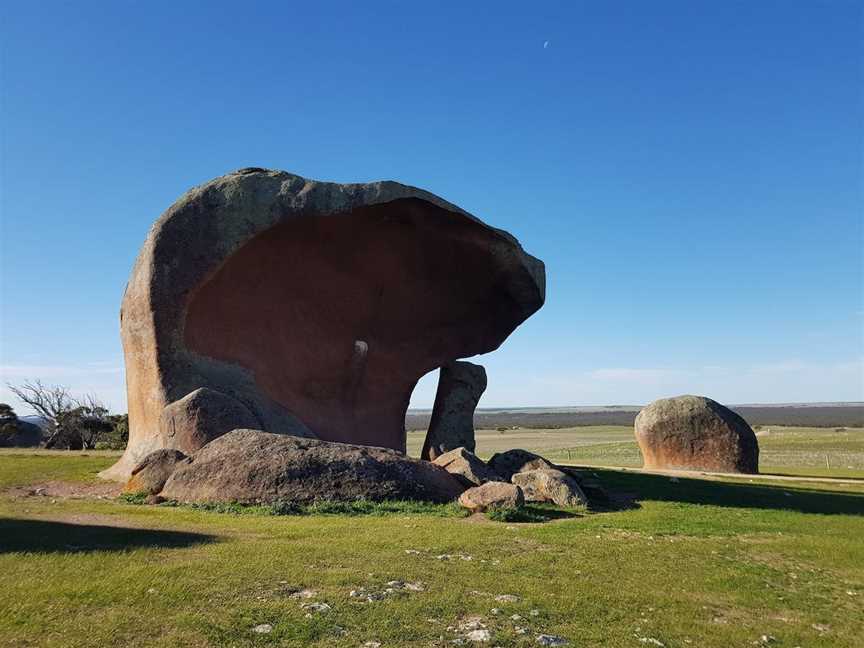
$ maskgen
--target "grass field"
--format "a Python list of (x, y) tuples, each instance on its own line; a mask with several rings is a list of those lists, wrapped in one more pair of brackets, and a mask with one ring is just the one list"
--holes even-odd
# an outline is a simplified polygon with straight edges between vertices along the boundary
[[(364, 646), (448, 646), (477, 630), (489, 630), (488, 646), (537, 646), (540, 633), (565, 637), (571, 646), (696, 647), (763, 646), (858, 647), (864, 634), (864, 483), (747, 483), (746, 478), (713, 481), (594, 469), (607, 490), (634, 498), (633, 508), (568, 515), (544, 524), (516, 524), (462, 517), (451, 507), (407, 507), (393, 514), (281, 516), (221, 513), (184, 507), (142, 506), (111, 499), (28, 496), (22, 488), (46, 482), (99, 488), (96, 473), (116, 459), (111, 453), (3, 452), (0, 460), (0, 646)], [(481, 455), (515, 445), (590, 454), (600, 447), (629, 444), (622, 430), (545, 431), (533, 444), (518, 431), (480, 433)], [(824, 452), (831, 432), (774, 429), (760, 440), (766, 456), (799, 459)], [(860, 458), (860, 430), (832, 449)], [(618, 455), (597, 452), (601, 460)]]
[[(864, 428), (815, 428), (770, 426), (757, 430), (760, 449), (760, 472), (767, 473), (810, 476), (847, 477), (864, 477)], [(477, 430), (477, 454), (486, 459), (496, 452), (515, 447), (533, 450), (557, 461), (586, 465), (630, 467), (640, 467), (642, 463), (641, 455), (634, 439), (632, 427), (618, 426), (588, 426), (562, 429), (533, 429)], [(415, 456), (419, 455), (425, 433), (411, 432), (408, 436), (408, 452)]]

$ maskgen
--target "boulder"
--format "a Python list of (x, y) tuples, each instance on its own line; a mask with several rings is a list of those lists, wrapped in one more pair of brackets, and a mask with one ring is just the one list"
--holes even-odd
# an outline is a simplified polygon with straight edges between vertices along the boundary
[(134, 468), (130, 477), (123, 489), (123, 493), (131, 494), (140, 493), (151, 495), (156, 495), (162, 490), (165, 483), (178, 464), (187, 458), (185, 454), (177, 450), (171, 449), (161, 449), (148, 454), (146, 458)]
[(575, 479), (562, 471), (553, 469), (542, 469), (519, 472), (512, 475), (511, 482), (522, 488), (526, 502), (553, 503), (558, 506), (570, 508), (583, 507), (588, 506), (588, 499)]
[(610, 496), (594, 471), (566, 466), (560, 465), (556, 465), (557, 469), (574, 479), (588, 500), (593, 505), (608, 503), (610, 500)]
[(216, 438), (234, 429), (257, 429), (260, 425), (259, 420), (239, 401), (227, 395), (212, 389), (204, 387), (195, 390), (181, 399), (166, 406), (162, 411), (159, 423), (159, 428), (163, 445), (169, 448), (175, 448), (187, 453), (192, 453)]
[[(429, 192), (393, 182), (339, 184), (310, 180), (284, 172), (249, 167), (216, 179), (186, 193), (152, 226), (131, 272), (121, 307), (121, 333), (125, 358), (130, 432), (126, 454), (101, 476), (123, 480), (148, 452), (170, 446), (161, 423), (165, 408), (204, 387), (241, 403), (264, 431), (405, 451), (405, 414), (415, 382), (431, 369), (498, 348), (519, 324), (541, 307), (545, 298), (545, 274), (542, 262), (524, 252), (516, 239)], [(220, 426), (198, 420), (189, 439), (205, 443)]]
[(504, 479), (510, 480), (515, 473), (531, 470), (546, 469), (555, 469), (555, 465), (538, 455), (522, 449), (512, 449), (501, 453), (497, 453), (493, 455), (488, 464), (493, 471)]
[(744, 419), (731, 410), (711, 399), (699, 396), (686, 395), (655, 401), (639, 412), (635, 421), (635, 435), (643, 456), (645, 469), (671, 469), (754, 474), (758, 472), (759, 447), (754, 432)]
[(472, 512), (484, 511), (494, 507), (503, 508), (516, 508), (524, 505), (524, 497), (521, 488), (511, 483), (494, 481), (470, 488), (462, 493), (458, 500), (460, 505)]
[(251, 430), (234, 430), (205, 445), (174, 471), (161, 491), (163, 498), (184, 502), (237, 502), (245, 504), (287, 502), (302, 504), (325, 500), (334, 501), (406, 499), (445, 502), (455, 500), (464, 489), (459, 480), (444, 469), (431, 463), (411, 458), (391, 449), (345, 444)]
[(472, 453), (475, 449), (475, 434), (473, 422), (474, 411), (487, 385), (487, 378), (485, 370), (482, 366), (463, 361), (456, 361), (441, 367), (439, 371), (439, 381), (429, 426), (420, 458), (430, 460), (457, 448), (464, 447)]
[(461, 447), (438, 456), (432, 463), (441, 467), (458, 478), (466, 487), (477, 486), (489, 481), (497, 481), (501, 479), (480, 459), (465, 448)]

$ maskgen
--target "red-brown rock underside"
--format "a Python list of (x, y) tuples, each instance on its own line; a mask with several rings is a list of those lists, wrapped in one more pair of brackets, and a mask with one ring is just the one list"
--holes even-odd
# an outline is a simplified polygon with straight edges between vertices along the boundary
[(518, 306), (506, 290), (507, 276), (492, 276), (503, 266), (492, 259), (500, 243), (489, 229), (440, 208), (436, 218), (429, 218), (430, 204), (417, 201), (399, 201), (346, 213), (291, 220), (261, 233), (228, 259), (219, 270), (189, 296), (184, 335), (189, 350), (217, 359), (237, 363), (252, 371), (257, 384), (267, 395), (291, 411), (322, 439), (404, 449), (404, 414), (418, 377), (450, 360), (495, 349), (521, 320)]

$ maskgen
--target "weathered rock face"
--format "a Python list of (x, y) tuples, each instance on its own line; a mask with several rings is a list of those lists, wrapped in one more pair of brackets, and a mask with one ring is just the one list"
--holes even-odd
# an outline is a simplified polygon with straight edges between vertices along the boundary
[(473, 512), (481, 512), (493, 507), (508, 508), (515, 508), (524, 505), (524, 496), (521, 488), (513, 484), (504, 482), (488, 482), (483, 485), (471, 488), (462, 493), (458, 501), (461, 506)]
[(492, 456), (488, 464), (490, 468), (503, 479), (510, 480), (515, 473), (532, 470), (545, 469), (555, 469), (554, 465), (544, 458), (538, 455), (522, 449), (512, 449), (501, 453), (497, 453)]
[[(161, 422), (164, 408), (205, 387), (239, 403), (266, 431), (405, 450), (404, 417), (412, 390), (420, 376), (459, 358), (492, 351), (545, 301), (544, 264), (524, 252), (515, 239), (428, 192), (392, 182), (346, 185), (317, 182), (279, 171), (246, 168), (191, 190), (165, 212), (149, 233), (130, 277), (121, 307), (121, 329), (126, 365), (130, 439), (124, 458), (102, 476), (124, 479), (135, 464), (153, 450), (168, 446), (192, 453), (207, 436), (179, 430), (174, 433), (190, 443), (167, 446)], [(198, 418), (195, 430), (212, 429)]]
[(238, 502), (248, 504), (282, 502), (307, 503), (322, 500), (334, 501), (404, 499), (444, 502), (455, 500), (465, 490), (458, 479), (444, 469), (427, 462), (409, 458), (391, 449), (337, 443), (251, 430), (235, 430), (207, 444), (174, 470), (160, 493), (162, 497), (183, 502)]
[(704, 397), (687, 395), (673, 398), (657, 400), (642, 410), (635, 420), (635, 435), (644, 459), (644, 467), (650, 469), (702, 470), (717, 472), (757, 473), (759, 452), (757, 439), (753, 431), (743, 418), (719, 403)]
[(173, 449), (162, 449), (149, 454), (145, 459), (134, 468), (130, 477), (123, 489), (123, 493), (144, 493), (150, 495), (156, 495), (163, 489), (164, 485), (179, 463), (188, 457), (181, 452)]
[(260, 422), (244, 405), (237, 400), (220, 392), (205, 387), (195, 390), (183, 398), (168, 405), (162, 410), (159, 425), (162, 446), (169, 448), (199, 448), (214, 439), (234, 429), (256, 429), (260, 427)]
[(588, 505), (588, 500), (576, 480), (570, 476), (559, 470), (549, 469), (523, 471), (513, 474), (511, 481), (522, 488), (526, 502), (546, 502), (569, 508), (584, 507)]
[(484, 462), (471, 452), (461, 447), (438, 456), (432, 463), (441, 467), (458, 478), (467, 487), (476, 486), (489, 481), (499, 481), (500, 479)]
[(457, 361), (440, 367), (438, 387), (428, 430), (420, 458), (431, 460), (451, 450), (461, 447), (473, 452), (476, 447), (473, 420), (474, 411), (487, 385), (487, 378), (485, 370), (482, 366), (463, 361)]

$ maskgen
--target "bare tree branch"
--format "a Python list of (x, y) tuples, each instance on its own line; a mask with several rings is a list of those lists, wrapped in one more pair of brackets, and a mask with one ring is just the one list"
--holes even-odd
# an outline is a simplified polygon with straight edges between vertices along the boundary
[(23, 402), (34, 410), (40, 416), (48, 421), (49, 427), (47, 433), (46, 444), (50, 444), (61, 432), (61, 419), (78, 404), (76, 400), (72, 397), (67, 388), (60, 386), (46, 386), (39, 380), (27, 381), (19, 387), (6, 383), (10, 390)]

